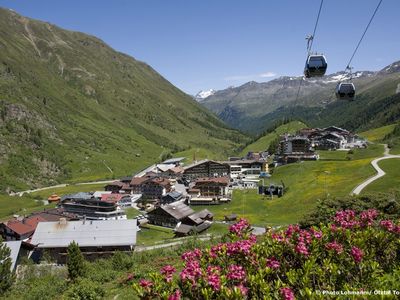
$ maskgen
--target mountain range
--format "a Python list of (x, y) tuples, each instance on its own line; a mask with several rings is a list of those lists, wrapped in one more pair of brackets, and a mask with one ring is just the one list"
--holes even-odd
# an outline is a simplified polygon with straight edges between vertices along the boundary
[(39, 186), (67, 180), (83, 181), (127, 175), (169, 155), (174, 152), (197, 148), (217, 153), (222, 156), (232, 151), (247, 138), (236, 130), (231, 130), (212, 113), (198, 103), (191, 97), (175, 87), (147, 64), (114, 50), (98, 38), (83, 33), (64, 30), (52, 24), (27, 18), (7, 9), (0, 9), (0, 190), (7, 191)]
[(349, 73), (340, 72), (319, 78), (304, 79), (303, 77), (294, 77), (284, 76), (268, 82), (259, 83), (252, 81), (237, 87), (232, 87), (218, 91), (199, 102), (214, 112), (224, 121), (232, 127), (254, 134), (261, 132), (276, 122), (285, 118), (291, 118), (300, 119), (310, 125), (319, 126), (334, 124), (347, 127), (354, 130), (368, 129), (372, 126), (381, 126), (399, 119), (400, 65), (400, 60), (377, 72), (365, 71), (353, 72), (353, 81), (356, 87), (356, 101), (351, 102), (343, 101), (337, 101), (334, 92), (337, 82), (349, 80)]

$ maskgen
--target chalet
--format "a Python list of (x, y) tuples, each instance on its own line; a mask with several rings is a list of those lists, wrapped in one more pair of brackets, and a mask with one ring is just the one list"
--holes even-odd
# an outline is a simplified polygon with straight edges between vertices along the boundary
[(27, 217), (19, 217), (0, 224), (0, 234), (4, 240), (8, 241), (21, 240), (26, 240), (30, 238), (34, 232), (39, 222), (57, 221), (61, 218), (73, 219), (77, 219), (77, 215), (67, 213), (63, 209), (57, 208), (56, 209), (42, 210), (44, 211), (34, 213)]
[(211, 177), (217, 177), (228, 176), (230, 172), (230, 168), (228, 164), (218, 162), (206, 159), (192, 164), (184, 167), (183, 176), (186, 180), (192, 181), (198, 178)]
[(227, 161), (223, 161), (220, 163), (226, 164), (230, 166), (230, 172), (231, 178), (237, 178), (241, 176), (239, 175), (257, 175), (257, 176), (262, 172), (268, 172), (268, 162), (263, 159), (239, 159), (241, 160)]
[(130, 195), (132, 194), (102, 194), (100, 198), (101, 201), (110, 202), (110, 203), (114, 203), (120, 207), (123, 208), (132, 207), (133, 202), (134, 202), (141, 198), (141, 194), (137, 195), (137, 194)]
[(175, 227), (174, 232), (176, 236), (184, 236), (196, 234), (200, 233), (211, 227), (212, 223), (213, 222), (207, 221), (203, 221), (201, 224), (197, 225), (190, 225), (182, 223), (180, 223)]
[(229, 188), (230, 178), (226, 176), (227, 177), (220, 177), (202, 178), (198, 178), (194, 183), (191, 188), (199, 190), (201, 196), (221, 197), (225, 197), (229, 195)]
[(181, 193), (177, 191), (173, 191), (168, 193), (161, 198), (161, 205), (168, 204), (179, 201), (184, 200), (185, 200), (185, 198), (182, 193)]
[(188, 206), (181, 202), (177, 202), (172, 204), (162, 205), (147, 213), (147, 217), (150, 224), (173, 228), (180, 222), (195, 212)]
[(109, 191), (113, 193), (118, 193), (127, 185), (120, 181), (115, 181), (113, 182), (108, 184), (104, 187), (105, 191)]
[(306, 137), (296, 136), (286, 136), (280, 141), (277, 158), (279, 162), (284, 163), (289, 163), (298, 161), (303, 160), (318, 160), (319, 156), (315, 153), (310, 140)]
[(27, 240), (30, 236), (31, 237), (35, 230), (37, 225), (41, 221), (46, 221), (38, 216), (37, 218), (31, 219), (23, 218), (22, 220), (14, 219), (0, 224), (0, 231), (4, 239), (8, 241)]
[(146, 199), (160, 199), (164, 196), (169, 192), (171, 191), (171, 183), (168, 179), (164, 178), (158, 178), (154, 178), (145, 181), (140, 185), (142, 197)]
[(137, 224), (137, 220), (131, 220), (89, 221), (68, 221), (62, 219), (57, 222), (47, 222), (39, 223), (30, 243), (36, 246), (34, 257), (40, 257), (45, 250), (57, 263), (65, 264), (67, 255), (67, 249), (70, 243), (74, 241), (78, 244), (81, 251), (85, 258), (91, 260), (102, 257), (108, 257), (117, 251), (128, 252), (132, 252), (136, 244)]

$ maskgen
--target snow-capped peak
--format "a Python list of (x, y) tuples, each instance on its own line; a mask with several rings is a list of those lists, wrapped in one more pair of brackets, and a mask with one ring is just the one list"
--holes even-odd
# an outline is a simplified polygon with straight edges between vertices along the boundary
[(212, 89), (208, 89), (210, 90), (202, 91), (198, 92), (195, 96), (195, 99), (199, 101), (203, 100), (208, 97), (214, 94), (216, 91)]

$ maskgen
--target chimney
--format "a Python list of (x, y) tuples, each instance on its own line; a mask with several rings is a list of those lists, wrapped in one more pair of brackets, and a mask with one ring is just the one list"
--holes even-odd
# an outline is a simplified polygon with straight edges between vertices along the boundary
[(84, 215), (83, 222), (84, 225), (86, 221), (86, 215)]

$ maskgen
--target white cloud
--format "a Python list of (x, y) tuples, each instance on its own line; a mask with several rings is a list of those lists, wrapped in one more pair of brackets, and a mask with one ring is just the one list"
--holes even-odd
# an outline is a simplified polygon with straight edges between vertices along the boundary
[(258, 75), (262, 78), (266, 78), (275, 77), (277, 74), (273, 72), (268, 72), (264, 73)]
[(268, 71), (263, 73), (257, 74), (243, 75), (239, 75), (229, 76), (224, 78), (225, 81), (246, 81), (255, 80), (263, 78), (269, 78), (277, 76), (277, 74), (271, 71)]

